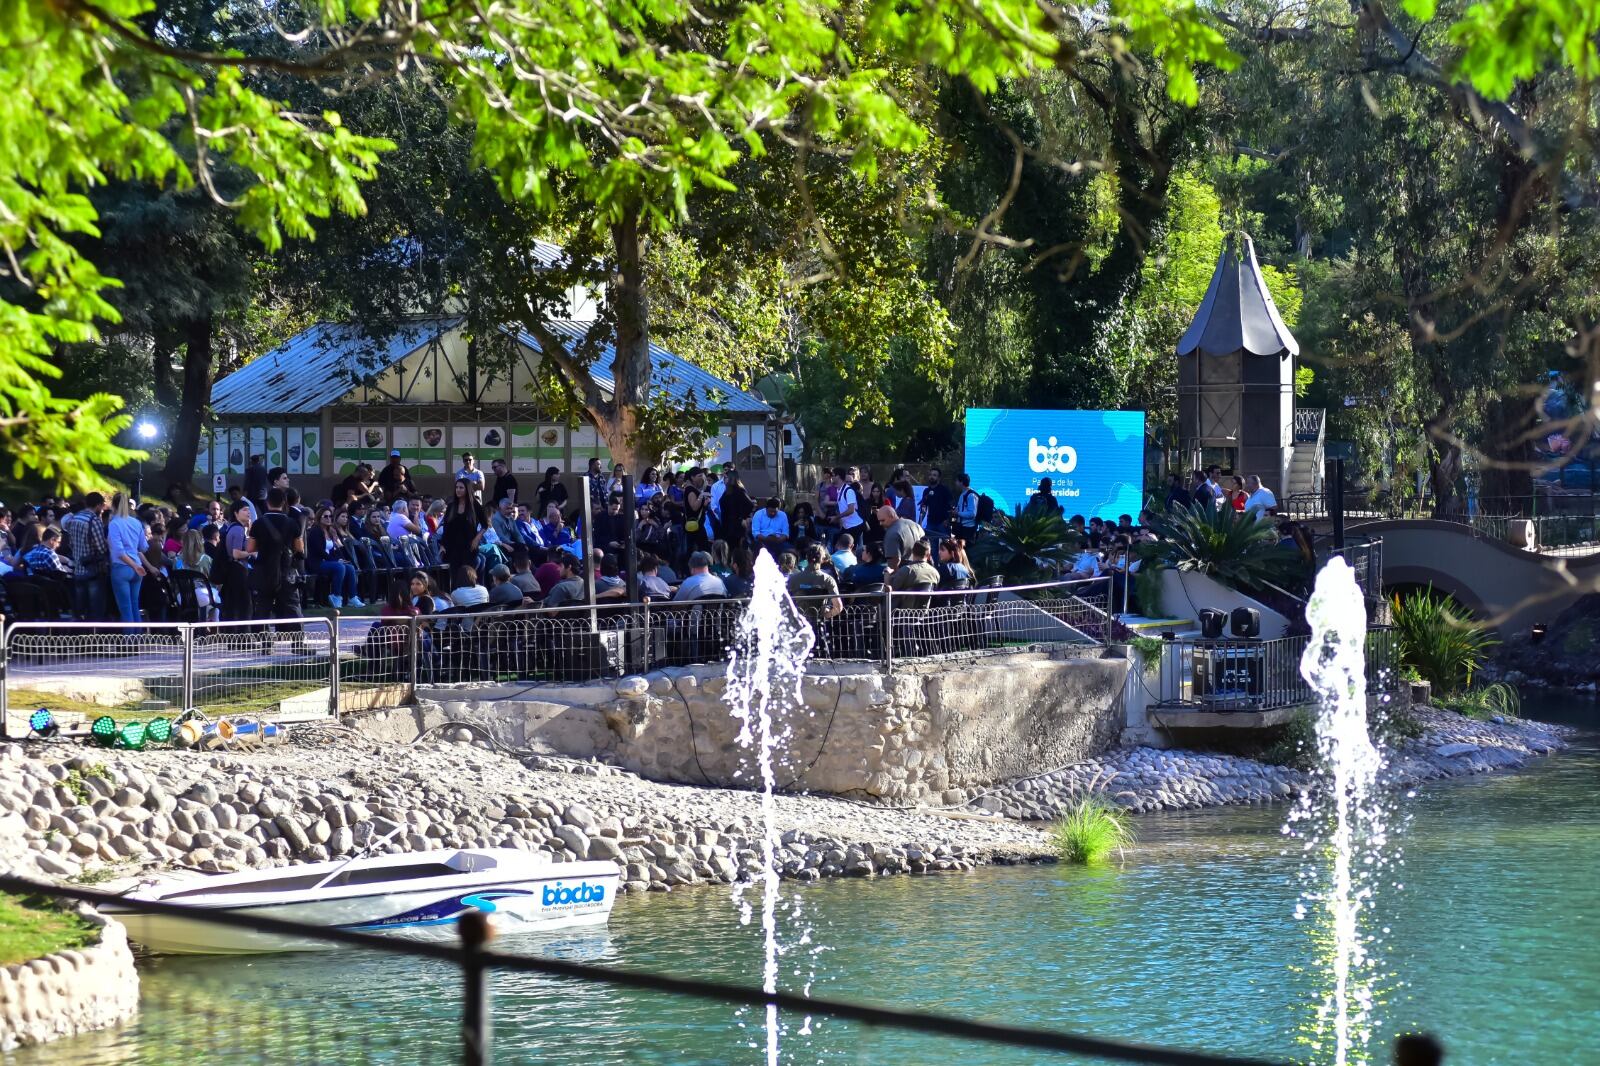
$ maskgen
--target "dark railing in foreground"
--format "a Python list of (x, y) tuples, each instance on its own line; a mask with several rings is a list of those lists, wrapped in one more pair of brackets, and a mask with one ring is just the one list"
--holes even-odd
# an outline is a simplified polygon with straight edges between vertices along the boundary
[[(414, 959), (429, 959), (456, 966), (462, 975), (460, 1063), (475, 1066), (491, 1061), (493, 1036), (490, 975), (495, 970), (526, 973), (720, 1002), (765, 1010), (769, 1006), (801, 1016), (823, 1016), (875, 1026), (1052, 1053), (1086, 1056), (1105, 1061), (1183, 1066), (1273, 1066), (1270, 1060), (1151, 1046), (1095, 1036), (989, 1022), (852, 1001), (809, 997), (782, 991), (772, 993), (746, 986), (568, 961), (558, 958), (500, 954), (485, 948), (486, 932), (482, 921), (462, 921), (462, 946), (373, 935), (290, 922), (257, 914), (209, 911), (172, 904), (150, 903), (147, 909), (203, 923), (243, 926), (264, 933), (311, 939)], [(72, 886), (54, 886), (0, 873), (0, 891), (94, 904), (115, 903), (118, 896)], [(278, 1034), (269, 1028), (255, 1028), (263, 1056), (272, 1051)]]
[[(245, 704), (261, 708), (291, 698), (302, 712), (397, 705), (412, 701), (419, 686), (460, 683), (588, 682), (658, 669), (725, 662), (749, 599), (711, 598), (683, 602), (625, 603), (522, 609), (482, 606), (411, 618), (342, 617), (219, 623), (103, 624), (34, 621), (0, 624), (0, 738), (5, 737), (4, 710), (21, 710), (23, 698), (38, 702), (85, 675), (122, 683), (162, 706), (229, 712)], [(1035, 646), (1103, 646), (1113, 638), (1111, 580), (1095, 579), (953, 591), (860, 592), (842, 595), (837, 613), (828, 597), (799, 597), (796, 602), (815, 632), (815, 659), (893, 664), (897, 660)]]
[[(1262, 711), (1314, 704), (1317, 695), (1300, 674), (1300, 661), (1310, 639), (1308, 634), (1263, 640), (1226, 639), (1222, 640), (1186, 639), (1163, 641), (1160, 656), (1156, 707), (1223, 712)], [(1366, 675), (1368, 692), (1388, 691), (1397, 679), (1397, 641), (1395, 631), (1388, 627), (1369, 627), (1366, 640)]]

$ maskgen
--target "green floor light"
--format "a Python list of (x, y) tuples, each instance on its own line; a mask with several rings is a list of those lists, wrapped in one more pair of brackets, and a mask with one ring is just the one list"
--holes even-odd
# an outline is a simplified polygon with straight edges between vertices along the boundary
[(59, 731), (59, 724), (55, 722), (53, 716), (47, 708), (39, 708), (30, 715), (29, 723), (31, 732), (36, 736), (47, 739), (56, 735)]
[(144, 723), (138, 722), (130, 722), (122, 727), (116, 738), (116, 746), (128, 750), (140, 750), (145, 746), (146, 738), (146, 727)]
[(114, 719), (108, 715), (103, 715), (94, 720), (91, 727), (92, 740), (97, 744), (104, 747), (110, 747), (115, 743), (117, 736), (117, 728)]
[(150, 720), (146, 727), (146, 738), (150, 743), (164, 744), (170, 741), (173, 730), (172, 723), (167, 719), (158, 717)]

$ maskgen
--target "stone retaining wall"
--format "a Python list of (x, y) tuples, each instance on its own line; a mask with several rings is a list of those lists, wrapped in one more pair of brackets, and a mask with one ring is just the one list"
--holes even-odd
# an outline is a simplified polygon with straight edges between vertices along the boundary
[(132, 1017), (138, 1008), (139, 983), (124, 927), (86, 907), (78, 912), (88, 921), (101, 927), (100, 940), (95, 944), (0, 968), (0, 1052), (112, 1026)]
[[(777, 781), (781, 787), (889, 803), (961, 804), (974, 792), (1018, 776), (1094, 757), (1113, 745), (1123, 725), (1128, 660), (1023, 650), (978, 658), (898, 664), (889, 673), (867, 664), (813, 663), (802, 684), (802, 704), (775, 723), (786, 736)], [(419, 709), (357, 717), (358, 728), (380, 739), (408, 741), (417, 731), (454, 720), (479, 725), (506, 746), (577, 758), (599, 758), (656, 781), (747, 788), (757, 779), (737, 738), (740, 725), (723, 702), (726, 680), (723, 666), (702, 666), (654, 672), (609, 683), (519, 686), (468, 685), (419, 690)]]

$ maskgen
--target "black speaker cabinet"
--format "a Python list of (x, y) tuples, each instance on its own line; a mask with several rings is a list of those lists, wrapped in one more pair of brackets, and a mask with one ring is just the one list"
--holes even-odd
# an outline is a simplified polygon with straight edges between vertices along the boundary
[(1260, 634), (1260, 612), (1253, 608), (1241, 607), (1233, 610), (1230, 617), (1230, 628), (1233, 638), (1257, 638)]
[(1196, 647), (1194, 651), (1194, 697), (1204, 705), (1223, 705), (1217, 709), (1239, 709), (1251, 707), (1261, 702), (1265, 695), (1264, 649), (1260, 646), (1247, 647)]
[(1198, 611), (1198, 621), (1203, 639), (1210, 640), (1220, 639), (1223, 634), (1223, 629), (1227, 616), (1223, 611), (1207, 608)]

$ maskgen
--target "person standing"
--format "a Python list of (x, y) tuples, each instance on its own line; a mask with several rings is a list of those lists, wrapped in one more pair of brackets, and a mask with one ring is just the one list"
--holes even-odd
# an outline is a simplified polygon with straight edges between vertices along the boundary
[(471, 452), (463, 452), (461, 456), (462, 466), (455, 476), (458, 484), (463, 482), (468, 485), (469, 493), (474, 500), (481, 503), (483, 497), (485, 485), (485, 477), (483, 471), (477, 467), (475, 457)]
[(564, 511), (568, 501), (568, 492), (560, 477), (560, 468), (552, 466), (546, 469), (543, 482), (538, 488), (535, 514), (541, 516), (547, 514), (549, 505), (553, 503)]
[(402, 463), (402, 453), (397, 449), (390, 451), (387, 464), (377, 476), (377, 482), (387, 500), (392, 502), (400, 497), (415, 495), (416, 490), (408, 468)]
[(864, 520), (860, 486), (856, 477), (856, 468), (852, 467), (842, 471), (842, 476), (837, 499), (838, 520), (841, 531), (851, 534), (857, 544), (863, 543), (865, 519)]
[[(266, 619), (297, 619), (301, 617), (299, 565), (305, 550), (301, 521), (285, 513), (288, 493), (280, 486), (268, 490), (265, 512), (250, 527), (245, 550), (252, 560), (251, 578), (256, 617)], [(304, 645), (304, 635), (292, 624), (288, 627), (298, 637), (297, 643)], [(269, 646), (273, 638), (269, 632), (267, 639)]]
[(741, 477), (736, 470), (728, 469), (725, 473), (725, 489), (722, 495), (720, 509), (717, 513), (717, 528), (720, 537), (732, 547), (737, 547), (748, 538), (750, 521), (757, 508), (755, 503), (743, 485)]
[(957, 475), (958, 492), (955, 503), (955, 536), (965, 543), (975, 543), (977, 535), (979, 502), (979, 496), (971, 487), (971, 478), (966, 472)]
[(114, 514), (106, 530), (108, 546), (110, 584), (120, 621), (137, 624), (141, 619), (139, 608), (139, 592), (145, 573), (144, 553), (149, 543), (144, 522), (132, 513), (127, 496), (119, 493), (116, 498)]
[(259, 505), (264, 501), (270, 485), (264, 455), (250, 455), (244, 477), (243, 496), (256, 505), (255, 510), (260, 511)]
[(949, 536), (951, 531), (950, 520), (953, 502), (949, 487), (942, 483), (942, 470), (934, 466), (929, 473), (928, 480), (917, 509), (917, 516), (930, 537), (937, 541)]
[(491, 466), (495, 479), (491, 494), (491, 508), (499, 509), (501, 501), (509, 499), (514, 506), (520, 499), (518, 482), (515, 476), (509, 472), (506, 462), (499, 457), (492, 461)]
[(62, 526), (69, 553), (73, 561), (73, 595), (74, 613), (79, 621), (96, 622), (107, 618), (108, 569), (111, 560), (104, 517), (107, 507), (104, 497), (98, 492), (91, 492), (85, 499), (83, 507), (69, 516)]
[(599, 457), (590, 457), (587, 464), (588, 491), (592, 518), (605, 512), (607, 498), (607, 481)]
[(1244, 509), (1259, 519), (1266, 519), (1276, 510), (1278, 503), (1274, 493), (1262, 483), (1261, 478), (1256, 475), (1249, 475), (1246, 480), (1246, 486), (1249, 490)]
[[(446, 565), (452, 568), (473, 565), (488, 522), (485, 510), (474, 494), (472, 480), (459, 477), (454, 486), (452, 501), (447, 508), (441, 539)], [(479, 471), (479, 487), (483, 476)], [(471, 460), (468, 454), (463, 460)]]

